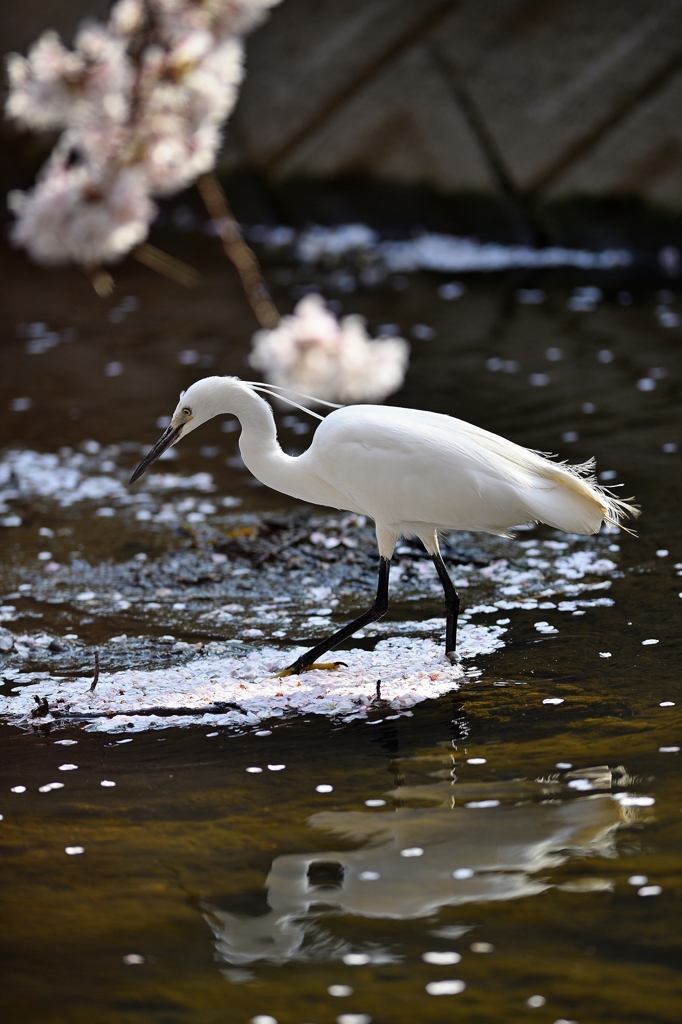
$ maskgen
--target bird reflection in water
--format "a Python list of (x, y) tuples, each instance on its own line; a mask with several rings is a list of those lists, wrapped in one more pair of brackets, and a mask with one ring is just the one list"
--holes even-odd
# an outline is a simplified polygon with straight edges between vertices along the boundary
[[(332, 914), (350, 914), (368, 918), (412, 919), (430, 916), (441, 907), (532, 896), (552, 887), (539, 873), (563, 865), (572, 855), (614, 857), (615, 830), (633, 815), (604, 793), (566, 800), (539, 801), (548, 791), (533, 783), (456, 785), (457, 803), (453, 802), (453, 785), (446, 783), (399, 788), (390, 795), (401, 801), (438, 801), (438, 807), (400, 806), (393, 811), (321, 812), (308, 819), (311, 826), (350, 841), (364, 842), (360, 849), (280, 856), (275, 859), (267, 879), (267, 912), (251, 917), (228, 912), (208, 903), (201, 904), (204, 916), (214, 933), (219, 957), (231, 965), (246, 965), (259, 960), (278, 963), (293, 959), (334, 959), (347, 951), (345, 943), (320, 927), (318, 918)], [(493, 807), (466, 807), (466, 803), (484, 803), (494, 797), (506, 802)]]

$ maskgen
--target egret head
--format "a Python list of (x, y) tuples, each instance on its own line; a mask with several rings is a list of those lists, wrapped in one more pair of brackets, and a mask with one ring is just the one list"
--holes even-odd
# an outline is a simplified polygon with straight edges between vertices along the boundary
[(210, 376), (197, 381), (182, 393), (169, 425), (157, 442), (133, 472), (130, 482), (135, 482), (164, 452), (197, 427), (221, 412), (225, 412), (225, 382), (234, 381), (236, 387), (243, 386), (237, 378)]

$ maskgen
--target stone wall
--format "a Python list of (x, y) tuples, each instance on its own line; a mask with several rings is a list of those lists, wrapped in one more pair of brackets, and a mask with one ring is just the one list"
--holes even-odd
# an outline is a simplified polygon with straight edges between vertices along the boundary
[[(286, 0), (248, 43), (248, 77), (227, 133), (221, 164), (223, 172), (249, 168), (273, 183), (296, 177), (331, 179), (355, 174), (405, 185), (425, 184), (445, 193), (472, 191), (490, 195), (503, 194), (517, 200), (634, 195), (671, 210), (682, 211), (682, 4), (675, 0), (427, 0)], [(43, 27), (55, 26), (66, 35), (84, 14), (100, 14), (107, 6), (99, 0), (26, 0), (20, 5), (4, 4), (0, 24), (4, 49), (24, 49)]]

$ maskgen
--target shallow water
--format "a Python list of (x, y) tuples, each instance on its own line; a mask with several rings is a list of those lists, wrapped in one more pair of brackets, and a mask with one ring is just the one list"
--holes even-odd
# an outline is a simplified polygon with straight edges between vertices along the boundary
[[(103, 674), (92, 701), (118, 698), (111, 682), (132, 669), (155, 681), (181, 666), (191, 682), (213, 658), (248, 658), (267, 644), (275, 659), (342, 622), (368, 603), (375, 569), (370, 523), (296, 505), (251, 482), (236, 462), (236, 434), (211, 423), (158, 470), (177, 475), (129, 492), (124, 479), (188, 382), (207, 372), (248, 374), (244, 359), (252, 326), (242, 301), (211, 243), (190, 237), (170, 243), (205, 275), (197, 291), (185, 292), (133, 264), (119, 270), (117, 296), (103, 303), (76, 273), (36, 271), (16, 256), (6, 258), (10, 331), (0, 350), (0, 407), (5, 448), (57, 455), (51, 466), (29, 456), (2, 487), (13, 491), (0, 515), (22, 524), (2, 527), (1, 613), (13, 646), (0, 656), (6, 724), (1, 727), (0, 848), (5, 868), (2, 904), (3, 1003), (12, 1022), (245, 1022), (267, 1014), (283, 1024), (411, 1024), (415, 1021), (670, 1022), (680, 1019), (681, 789), (679, 766), (680, 461), (680, 416), (680, 328), (663, 326), (675, 299), (630, 280), (553, 273), (466, 280), (467, 292), (452, 302), (438, 297), (443, 275), (395, 277), (349, 294), (333, 288), (353, 265), (313, 270), (272, 258), (268, 273), (281, 309), (292, 305), (295, 288), (317, 279), (346, 312), (363, 312), (374, 327), (391, 321), (413, 340), (411, 375), (395, 402), (457, 414), (528, 445), (578, 461), (591, 457), (644, 506), (637, 539), (611, 533), (585, 541), (542, 529), (519, 533), (517, 541), (453, 535), (446, 550), (474, 628), (504, 645), (468, 659), (459, 688), (400, 709), (378, 700), (368, 687), (358, 716), (288, 710), (229, 723), (88, 732), (107, 717), (76, 721), (51, 701), (49, 715), (10, 714), (5, 707), (56, 682), (82, 689), (85, 709), (98, 650)], [(440, 599), (426, 562), (408, 544), (398, 553), (389, 619), (350, 645), (370, 652), (382, 637), (424, 643), (442, 632)], [(46, 323), (40, 338), (75, 326), (76, 338), (39, 345), (14, 334), (16, 324)], [(284, 444), (300, 451), (310, 438), (299, 415), (285, 422), (278, 413)], [(567, 307), (575, 288), (597, 283), (606, 297), (585, 311)], [(541, 304), (519, 303), (518, 288), (546, 290)], [(426, 987), (442, 981), (462, 981), (447, 995)], [(139, 299), (136, 310), (121, 309), (122, 295)], [(33, 408), (10, 408), (22, 396)]]

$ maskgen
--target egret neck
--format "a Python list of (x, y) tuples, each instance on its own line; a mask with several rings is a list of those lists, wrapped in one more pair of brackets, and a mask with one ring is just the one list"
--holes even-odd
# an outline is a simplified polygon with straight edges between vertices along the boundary
[(260, 482), (273, 489), (301, 500), (319, 504), (325, 502), (334, 507), (344, 507), (343, 498), (335, 489), (312, 475), (299, 457), (290, 456), (283, 451), (278, 441), (275, 421), (271, 406), (248, 385), (235, 378), (214, 376), (211, 380), (211, 387), (196, 426), (217, 415), (232, 414), (236, 416), (242, 428), (239, 440), (240, 453), (247, 468)]

